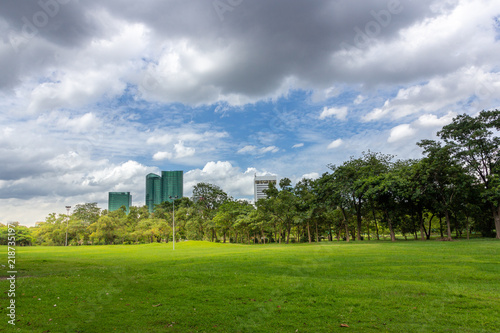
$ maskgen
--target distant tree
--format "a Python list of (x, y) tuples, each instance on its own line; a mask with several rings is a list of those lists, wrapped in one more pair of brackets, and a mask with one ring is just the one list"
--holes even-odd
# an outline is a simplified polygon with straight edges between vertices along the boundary
[(90, 237), (99, 240), (99, 242), (104, 242), (104, 244), (112, 244), (122, 242), (127, 234), (126, 225), (126, 215), (125, 210), (121, 209), (114, 211), (100, 217), (99, 217), (98, 221), (90, 225), (91, 234)]
[(342, 198), (342, 209), (349, 208), (354, 210), (356, 216), (357, 228), (357, 240), (361, 240), (363, 206), (368, 199), (365, 193), (369, 190), (370, 178), (383, 174), (388, 171), (392, 155), (386, 155), (379, 153), (374, 153), (370, 151), (366, 153), (364, 151), (362, 157), (358, 158), (351, 157), (350, 160), (345, 162), (341, 166), (336, 166), (331, 164), (328, 166), (332, 171), (335, 182), (339, 182), (335, 186), (337, 191)]
[(278, 223), (277, 224), (279, 231), (279, 242), (281, 243), (284, 231), (287, 245), (290, 240), (290, 234), (292, 229), (295, 225), (296, 220), (298, 219), (297, 210), (297, 198), (292, 191), (291, 182), (287, 177), (280, 180), (280, 187), (279, 191), (271, 182), (268, 189), (264, 191), (268, 197), (267, 199), (259, 199), (256, 204), (259, 210), (270, 218), (274, 217)]
[(213, 220), (217, 210), (221, 205), (230, 200), (229, 196), (219, 186), (202, 182), (196, 184), (193, 189), (192, 199), (195, 204), (200, 210), (200, 215), (206, 229), (210, 230), (211, 234), (211, 241), (213, 241), (216, 236), (216, 226)]
[(14, 235), (15, 242), (17, 246), (28, 246), (33, 244), (35, 240), (31, 229), (25, 226), (21, 226), (18, 222), (13, 222), (8, 225), (0, 224), (0, 245), (8, 245), (9, 241), (9, 237), (12, 239), (13, 236), (10, 236), (9, 235), (9, 226), (13, 226), (15, 231), (15, 237)]
[(456, 117), (451, 124), (445, 126), (438, 134), (450, 148), (450, 152), (466, 166), (471, 174), (475, 176), (477, 182), (481, 183), (484, 189), (482, 196), (483, 200), (489, 204), (492, 213), (496, 231), (496, 238), (500, 240), (500, 137), (496, 136), (493, 130), (500, 130), (500, 110), (481, 111), (478, 116), (474, 117), (464, 114)]
[(451, 154), (452, 147), (448, 145), (443, 146), (438, 142), (430, 140), (422, 140), (418, 145), (424, 148), (424, 153), (426, 156), (422, 161), (426, 175), (426, 182), (431, 185), (431, 191), (439, 201), (446, 220), (447, 228), (447, 239), (451, 241), (451, 212), (454, 205), (456, 205), (472, 185), (472, 179), (467, 175), (465, 170)]
[(81, 221), (84, 226), (87, 227), (91, 224), (97, 221), (101, 214), (101, 208), (97, 207), (97, 203), (93, 202), (95, 203), (91, 203), (79, 204), (75, 205), (72, 215), (72, 219), (77, 221)]

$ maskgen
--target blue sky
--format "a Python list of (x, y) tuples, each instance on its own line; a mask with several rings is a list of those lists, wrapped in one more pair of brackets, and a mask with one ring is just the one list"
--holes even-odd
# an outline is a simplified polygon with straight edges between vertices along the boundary
[(108, 191), (131, 191), (134, 205), (144, 205), (145, 174), (167, 170), (184, 170), (186, 196), (198, 181), (217, 184), (235, 198), (253, 198), (253, 174), (272, 174), (297, 181), (304, 177), (315, 178), (328, 170), (327, 164), (339, 164), (368, 150), (390, 154), (402, 159), (422, 157), (416, 142), (426, 138), (435, 138), (436, 132), (459, 114), (498, 108), (500, 92), (499, 32), (500, 3), (492, 0), (374, 0), (359, 2), (344, 0), (307, 1), (291, 0), (192, 0), (106, 1), (46, 0), (4, 2), (0, 17), (2, 74), (0, 78), (0, 222), (18, 221), (27, 226), (43, 220), (50, 212), (65, 213), (65, 206), (94, 201), (106, 209)]

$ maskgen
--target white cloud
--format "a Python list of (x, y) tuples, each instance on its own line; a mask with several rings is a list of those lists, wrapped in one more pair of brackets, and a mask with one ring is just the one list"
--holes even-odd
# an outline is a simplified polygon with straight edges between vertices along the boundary
[(353, 102), (353, 104), (358, 105), (362, 103), (366, 98), (364, 96), (360, 95), (359, 94)]
[(194, 155), (196, 151), (196, 149), (191, 147), (186, 147), (182, 141), (179, 141), (178, 143), (174, 145), (174, 149), (176, 153), (175, 158), (181, 159), (182, 158), (189, 157)]
[(245, 154), (260, 155), (268, 153), (275, 153), (279, 151), (279, 148), (275, 146), (270, 146), (259, 148), (253, 145), (247, 145), (237, 151), (238, 154)]
[(173, 158), (173, 154), (169, 152), (165, 152), (159, 151), (153, 155), (153, 160), (158, 161), (164, 160), (167, 159), (171, 159)]
[(319, 117), (319, 119), (323, 119), (334, 116), (338, 119), (341, 120), (345, 120), (347, 116), (348, 112), (348, 108), (346, 107), (342, 107), (338, 108), (332, 107), (330, 108), (324, 107)]
[(86, 132), (97, 129), (101, 126), (101, 120), (96, 117), (96, 115), (89, 111), (80, 117), (69, 118), (65, 117), (59, 118), (56, 124), (62, 128), (70, 129), (79, 133)]
[(339, 147), (343, 144), (343, 140), (342, 139), (338, 139), (333, 141), (328, 145), (327, 149), (334, 149)]
[(293, 145), (292, 148), (299, 148), (304, 146), (304, 143), (300, 143)]
[(416, 122), (415, 121), (415, 125), (423, 127), (442, 127), (452, 122), (453, 118), (456, 116), (456, 112), (449, 111), (447, 114), (439, 118), (439, 117), (433, 114), (427, 114), (420, 116)]
[(160, 151), (156, 153), (153, 155), (153, 159), (157, 161), (168, 159), (170, 160), (174, 160), (181, 159), (193, 156), (195, 155), (196, 149), (191, 147), (184, 146), (184, 142), (180, 141), (178, 143), (174, 144), (173, 149), (175, 153), (174, 155), (172, 152), (164, 151)]
[(260, 153), (263, 154), (270, 152), (271, 153), (275, 153), (279, 151), (279, 150), (280, 149), (275, 146), (267, 146), (269, 147), (264, 147), (260, 149)]
[[(151, 145), (166, 145), (170, 144), (175, 141), (192, 142), (198, 143), (201, 142), (218, 139), (226, 138), (230, 135), (225, 131), (219, 131), (207, 130), (204, 125), (198, 125), (188, 124), (182, 126), (159, 130), (155, 131), (152, 136), (147, 139), (147, 143)], [(168, 131), (168, 133), (163, 133), (164, 131)]]
[(116, 188), (122, 185), (124, 182), (136, 177), (140, 177), (147, 174), (149, 168), (135, 161), (130, 160), (119, 165), (112, 165), (103, 169), (95, 170), (86, 175), (82, 181), (82, 185), (87, 186), (100, 186), (104, 185), (112, 188)]
[(248, 153), (255, 151), (257, 147), (252, 145), (247, 145), (237, 151), (237, 153), (241, 154)]
[(389, 139), (388, 137), (388, 142), (392, 143), (407, 138), (412, 137), (416, 132), (416, 130), (409, 125), (411, 124), (401, 124), (391, 129)]
[(312, 172), (312, 173), (305, 174), (300, 178), (303, 179), (312, 179), (312, 180), (316, 179), (320, 177), (320, 174), (316, 172)]
[(410, 115), (425, 112), (429, 113), (451, 108), (455, 109), (464, 108), (461, 104), (467, 105), (472, 98), (471, 108), (478, 110), (491, 105), (500, 92), (500, 73), (487, 73), (484, 69), (471, 67), (467, 67), (443, 77), (437, 77), (432, 79), (426, 83), (412, 86), (398, 90), (396, 97), (386, 100), (382, 107), (376, 108), (362, 118), (366, 121), (379, 120), (385, 117), (396, 119)]
[(207, 182), (219, 186), (231, 196), (236, 198), (253, 196), (253, 181), (255, 173), (264, 174), (267, 172), (259, 172), (254, 168), (249, 168), (243, 172), (239, 167), (234, 167), (229, 161), (220, 161), (214, 162), (212, 161), (207, 163), (202, 169), (196, 169), (186, 172), (184, 176), (184, 187), (185, 195), (190, 196), (195, 185), (200, 182)]

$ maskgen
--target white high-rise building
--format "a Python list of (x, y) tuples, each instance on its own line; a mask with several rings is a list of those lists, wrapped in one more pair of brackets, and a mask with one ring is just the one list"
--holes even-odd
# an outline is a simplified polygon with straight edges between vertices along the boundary
[(259, 199), (267, 198), (267, 196), (263, 191), (268, 189), (270, 183), (277, 184), (277, 177), (272, 175), (260, 176), (255, 175), (254, 180), (254, 200), (255, 204)]

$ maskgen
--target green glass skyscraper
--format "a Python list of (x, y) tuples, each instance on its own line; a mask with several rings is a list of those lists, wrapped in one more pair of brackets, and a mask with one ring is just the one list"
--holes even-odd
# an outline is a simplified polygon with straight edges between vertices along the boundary
[(161, 175), (162, 181), (162, 201), (166, 201), (171, 202), (170, 196), (173, 197), (177, 196), (178, 198), (182, 198), (183, 194), (183, 171), (162, 171)]
[(129, 192), (109, 192), (108, 195), (108, 211), (113, 211), (118, 210), (123, 206), (125, 206), (127, 214), (129, 213), (130, 207), (132, 204), (132, 197)]
[(149, 212), (152, 213), (154, 210), (154, 205), (162, 203), (162, 190), (161, 188), (162, 184), (161, 177), (155, 174), (151, 173), (146, 176), (146, 194), (145, 203), (148, 207)]
[(154, 206), (166, 201), (171, 202), (170, 196), (181, 198), (183, 197), (183, 171), (162, 171), (161, 176), (151, 173), (146, 176), (146, 194), (145, 201), (151, 214), (154, 210)]

